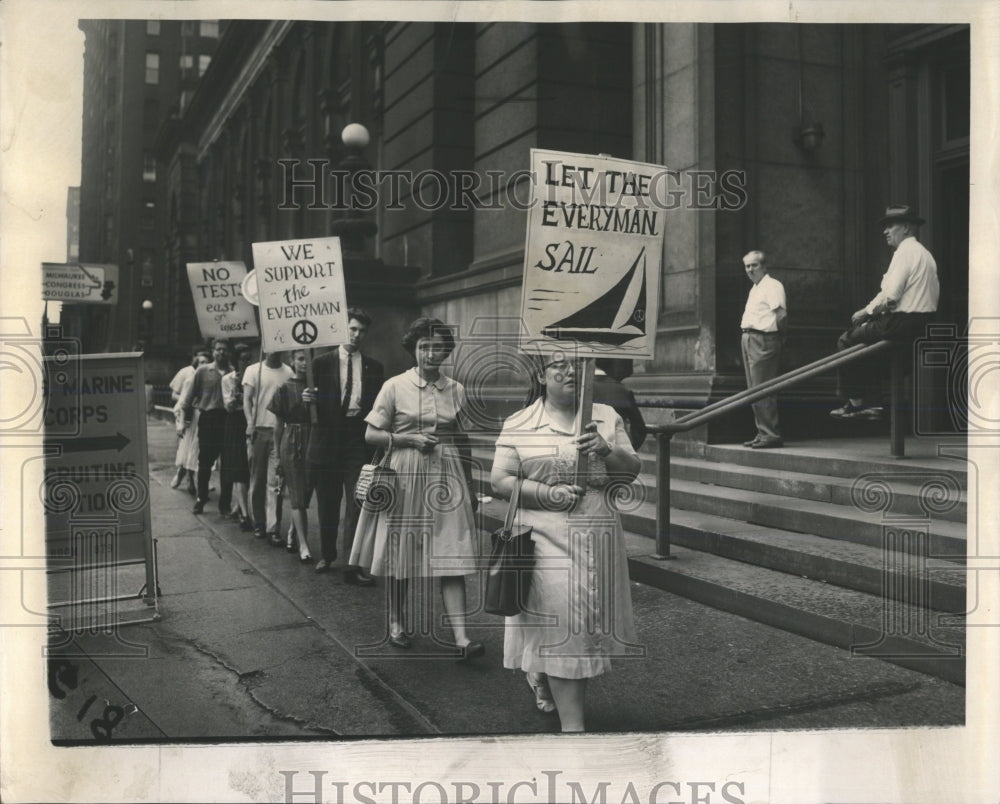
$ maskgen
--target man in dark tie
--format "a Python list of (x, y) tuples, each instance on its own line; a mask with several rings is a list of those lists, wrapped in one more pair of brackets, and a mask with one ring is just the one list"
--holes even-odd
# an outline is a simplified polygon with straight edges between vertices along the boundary
[[(341, 547), (345, 557), (350, 555), (360, 509), (354, 498), (354, 490), (361, 468), (371, 458), (371, 449), (365, 442), (366, 420), (384, 380), (383, 364), (360, 353), (360, 347), (372, 322), (370, 316), (360, 308), (353, 307), (348, 310), (348, 340), (335, 350), (319, 356), (313, 362), (314, 388), (303, 392), (303, 401), (316, 403), (317, 421), (311, 431), (307, 462), (317, 499), (321, 547), (321, 554), (315, 568), (317, 572), (326, 572), (338, 556), (337, 539), (341, 501), (346, 502)], [(374, 585), (374, 579), (356, 567), (348, 566), (344, 573), (344, 582), (364, 586)]]

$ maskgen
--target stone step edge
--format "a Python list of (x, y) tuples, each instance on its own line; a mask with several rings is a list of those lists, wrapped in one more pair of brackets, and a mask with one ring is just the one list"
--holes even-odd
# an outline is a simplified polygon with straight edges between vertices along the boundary
[[(878, 548), (859, 545), (873, 551), (871, 564), (862, 563), (852, 556), (839, 557), (808, 552), (810, 545), (821, 539), (833, 548), (841, 542), (810, 534), (800, 534), (773, 528), (765, 530), (803, 537), (805, 550), (800, 551), (755, 540), (753, 532), (729, 534), (727, 524), (742, 525), (738, 521), (712, 515), (700, 515), (696, 524), (683, 515), (673, 518), (672, 545), (793, 576), (807, 579), (870, 595), (881, 596), (886, 588), (890, 590), (892, 598), (904, 602), (917, 602), (927, 593), (933, 610), (948, 613), (962, 613), (966, 610), (966, 586), (934, 577), (934, 568), (961, 570), (961, 566), (942, 559), (929, 559), (932, 563), (923, 576), (913, 576), (898, 572), (884, 573), (881, 553), (873, 554)], [(622, 518), (626, 532), (651, 545), (655, 544), (653, 536), (633, 527), (636, 523), (626, 515)], [(504, 508), (495, 501), (484, 514), (490, 519), (490, 529), (501, 526)], [(718, 522), (711, 530), (705, 528), (713, 521)]]
[[(753, 509), (747, 517), (725, 517), (732, 520), (795, 532), (804, 532), (785, 527), (777, 520), (790, 517), (797, 519), (808, 518), (812, 526), (808, 533), (833, 540), (851, 541), (872, 546), (880, 546), (883, 523), (875, 520), (877, 514), (854, 511), (838, 504), (809, 500), (807, 507), (802, 505), (800, 500), (780, 495), (709, 485), (687, 480), (676, 480), (671, 483), (672, 510), (686, 510), (711, 514), (713, 502), (720, 499), (737, 506), (749, 506)], [(928, 530), (933, 540), (952, 549), (948, 554), (960, 559), (964, 554), (966, 543), (964, 523), (957, 523), (945, 520), (932, 520)], [(655, 501), (647, 499), (633, 511), (631, 515), (645, 518), (655, 523)], [(479, 481), (481, 492), (486, 493), (489, 488), (489, 479), (485, 472), (474, 470), (473, 477)], [(863, 530), (860, 534), (847, 533), (844, 524)]]
[(926, 568), (922, 576), (883, 569), (880, 558), (877, 565), (862, 563), (856, 560), (801, 551), (756, 540), (751, 532), (733, 535), (682, 526), (672, 534), (672, 544), (685, 548), (851, 590), (881, 597), (888, 590), (892, 598), (904, 602), (917, 602), (928, 596), (930, 606), (937, 611), (952, 613), (964, 613), (966, 606), (966, 586), (936, 578), (933, 568)]
[[(827, 644), (854, 652), (853, 646), (874, 644), (879, 638), (879, 632), (867, 625), (839, 620), (740, 590), (733, 589), (706, 579), (678, 573), (671, 570), (669, 561), (661, 561), (649, 556), (631, 556), (628, 560), (630, 577), (634, 580), (737, 615)], [(937, 677), (961, 686), (965, 685), (965, 660), (964, 651), (956, 655), (930, 649), (924, 644), (900, 637), (891, 637), (886, 642), (884, 652), (875, 651), (858, 653)]]

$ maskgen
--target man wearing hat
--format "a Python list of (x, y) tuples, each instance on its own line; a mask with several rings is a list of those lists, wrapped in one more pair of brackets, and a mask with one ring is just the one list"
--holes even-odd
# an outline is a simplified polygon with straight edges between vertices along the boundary
[[(882, 340), (890, 340), (902, 346), (909, 344), (924, 331), (936, 312), (939, 298), (939, 285), (936, 263), (932, 255), (916, 238), (918, 227), (925, 222), (908, 205), (889, 206), (881, 221), (886, 241), (895, 250), (890, 264), (882, 279), (880, 291), (867, 306), (853, 313), (851, 327), (838, 338), (838, 351), (857, 344), (872, 344)], [(870, 359), (843, 366), (840, 376), (841, 391), (847, 398), (845, 404), (830, 413), (835, 419), (882, 419), (882, 408), (874, 395), (878, 388), (879, 365)]]

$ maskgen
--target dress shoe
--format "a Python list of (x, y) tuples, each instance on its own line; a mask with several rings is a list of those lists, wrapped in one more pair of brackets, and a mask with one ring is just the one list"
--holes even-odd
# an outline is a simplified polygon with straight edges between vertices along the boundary
[(403, 632), (394, 635), (390, 633), (388, 640), (389, 644), (396, 648), (405, 649), (409, 649), (412, 644), (410, 638)]
[(844, 420), (857, 418), (865, 409), (865, 405), (855, 405), (849, 400), (842, 406), (830, 411), (829, 415), (835, 419)]
[(268, 533), (269, 542), (272, 546), (277, 547), (281, 547), (283, 544), (281, 537), (276, 533)]
[(528, 672), (526, 674), (527, 682), (533, 693), (535, 698), (535, 705), (538, 710), (545, 714), (550, 714), (556, 712), (556, 706), (550, 690), (547, 678), (544, 674)]
[(266, 539), (266, 533), (264, 529), (255, 527), (254, 530), (254, 538), (261, 539)]
[(375, 585), (375, 579), (371, 576), (363, 572), (357, 568), (350, 568), (344, 571), (344, 583), (364, 587), (370, 587)]
[(311, 563), (312, 559), (311, 555), (307, 554), (303, 555), (300, 554), (300, 562), (303, 563)]
[(482, 642), (472, 641), (462, 646), (457, 646), (460, 652), (460, 656), (456, 659), (459, 663), (463, 663), (475, 658), (482, 656), (485, 652), (485, 647)]
[(179, 469), (173, 478), (170, 484), (171, 489), (176, 489), (180, 486), (182, 479), (182, 475)]
[(204, 510), (205, 502), (201, 500), (197, 500), (194, 505), (192, 511), (195, 514), (202, 514)]
[(757, 436), (747, 441), (743, 442), (743, 446), (747, 447), (751, 447), (755, 444), (761, 439)]
[(372, 576), (356, 567), (352, 567), (349, 569), (344, 570), (344, 582), (353, 586), (375, 586), (375, 580)]
[(315, 569), (315, 573), (324, 573), (328, 571), (330, 566), (328, 562), (324, 559), (320, 559), (320, 560), (316, 562)]
[(239, 521), (239, 527), (242, 532), (249, 532), (254, 530), (253, 525), (249, 517), (242, 517)]
[(782, 447), (784, 443), (782, 439), (778, 438), (773, 439), (760, 439), (750, 445), (751, 449), (765, 449), (778, 448)]

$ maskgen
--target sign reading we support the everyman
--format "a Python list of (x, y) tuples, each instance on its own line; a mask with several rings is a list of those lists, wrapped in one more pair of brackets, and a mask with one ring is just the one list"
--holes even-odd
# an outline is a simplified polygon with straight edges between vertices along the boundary
[(565, 348), (569, 341), (578, 356), (652, 359), (655, 343), (665, 209), (655, 202), (657, 181), (662, 185), (666, 172), (662, 166), (600, 156), (531, 149), (531, 170), (535, 178), (527, 226), (521, 312), (523, 323), (521, 348), (530, 351)]
[(252, 248), (258, 289), (263, 349), (268, 352), (338, 345), (347, 339), (348, 322), (340, 239), (336, 237), (253, 243)]
[(256, 338), (258, 334), (253, 307), (244, 297), (242, 291), (242, 282), (247, 272), (244, 262), (228, 261), (187, 263), (187, 269), (200, 331), (204, 338), (222, 337), (231, 338)]

